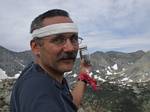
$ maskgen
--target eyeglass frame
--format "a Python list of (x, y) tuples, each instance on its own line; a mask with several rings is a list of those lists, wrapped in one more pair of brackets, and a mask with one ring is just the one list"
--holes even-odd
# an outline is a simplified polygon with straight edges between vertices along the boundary
[[(62, 34), (57, 34), (55, 35), (49, 35), (52, 36), (53, 36), (51, 40), (49, 40), (49, 42), (59, 46), (62, 46), (66, 44), (68, 38), (71, 42), (72, 44), (72, 45), (76, 46), (82, 43), (83, 38), (78, 36), (77, 34), (73, 34), (71, 37), (66, 37)], [(45, 37), (50, 37), (48, 36), (47, 36), (42, 38), (36, 37), (34, 37), (33, 40), (42, 40), (45, 39), (43, 40), (47, 39), (49, 39)], [(54, 42), (54, 39), (59, 39), (59, 40), (61, 39), (65, 42), (58, 43)], [(72, 39), (70, 38), (74, 36), (78, 37), (77, 38), (76, 42), (72, 42), (71, 40)], [(60, 38), (60, 36), (61, 36), (61, 37)], [(75, 40), (74, 39), (74, 41), (75, 41)], [(79, 43), (79, 41), (80, 41), (80, 42)]]

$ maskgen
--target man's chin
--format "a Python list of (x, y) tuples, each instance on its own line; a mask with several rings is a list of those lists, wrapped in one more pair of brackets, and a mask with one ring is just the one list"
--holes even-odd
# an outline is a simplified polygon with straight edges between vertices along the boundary
[(64, 68), (68, 71), (72, 70), (73, 66), (73, 64), (67, 64), (63, 66), (65, 67)]
[(63, 73), (71, 71), (73, 67), (71, 66), (62, 66), (64, 67), (60, 68), (60, 71)]
[(65, 71), (66, 72), (71, 71), (73, 67), (73, 64), (65, 64), (64, 63), (63, 68)]
[(69, 59), (65, 60), (61, 60), (59, 64), (64, 71), (66, 72), (71, 71), (74, 65), (74, 62), (76, 62), (72, 59)]

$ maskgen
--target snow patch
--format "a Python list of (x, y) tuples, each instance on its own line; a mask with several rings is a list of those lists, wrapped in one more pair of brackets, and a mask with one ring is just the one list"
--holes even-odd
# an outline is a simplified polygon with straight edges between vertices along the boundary
[(8, 77), (6, 74), (6, 72), (0, 68), (0, 80), (3, 79), (7, 79)]
[(20, 75), (20, 73), (16, 74), (15, 75), (13, 78), (17, 79)]
[(93, 73), (91, 72), (90, 71), (89, 76), (92, 77)]
[(11, 77), (7, 76), (6, 72), (0, 68), (0, 81), (4, 79), (17, 79), (20, 75), (21, 71), (18, 72), (20, 73), (15, 74), (14, 77)]
[(112, 75), (112, 73), (111, 72), (107, 70), (107, 75)]
[(127, 69), (123, 68), (122, 67), (122, 71), (125, 71)]
[(76, 78), (77, 76), (77, 74), (73, 74), (73, 77)]
[(133, 82), (133, 80), (132, 80), (127, 77), (124, 78), (120, 81), (125, 82)]
[(64, 74), (65, 78), (67, 75), (72, 73), (72, 71), (68, 71), (70, 72), (65, 72)]
[(126, 81), (130, 79), (126, 77), (121, 80), (122, 81)]
[(98, 80), (103, 82), (107, 81), (106, 80), (100, 77), (98, 77)]
[(96, 75), (93, 76), (95, 77), (93, 78), (98, 79), (98, 76)]
[(98, 70), (95, 71), (98, 73), (100, 73), (100, 71)]
[(106, 67), (109, 69), (107, 70), (111, 70), (110, 66)]
[(115, 64), (111, 67), (115, 70), (118, 70), (118, 66), (119, 65)]

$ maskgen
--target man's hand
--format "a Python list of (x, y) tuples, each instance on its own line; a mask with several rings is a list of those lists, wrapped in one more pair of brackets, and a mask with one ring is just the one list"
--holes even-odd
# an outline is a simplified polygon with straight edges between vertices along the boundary
[(90, 85), (91, 87), (92, 85), (92, 88), (95, 92), (97, 89), (97, 82), (93, 77), (89, 77), (91, 76), (89, 75), (92, 70), (92, 66), (88, 64), (87, 64), (83, 62), (85, 61), (81, 60), (80, 68), (80, 72), (78, 78), (78, 80), (85, 82), (85, 83)]
[(92, 66), (88, 64), (85, 63), (84, 60), (81, 60), (80, 63), (80, 69), (79, 73), (90, 73), (92, 70)]

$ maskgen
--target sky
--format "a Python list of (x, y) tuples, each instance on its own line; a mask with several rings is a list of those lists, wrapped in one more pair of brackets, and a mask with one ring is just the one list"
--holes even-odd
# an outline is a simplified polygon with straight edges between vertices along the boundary
[(29, 32), (31, 22), (35, 17), (44, 12), (48, 10), (56, 8), (59, 9), (63, 9), (69, 12), (71, 17), (77, 25), (79, 29), (79, 36), (83, 37), (84, 43), (88, 45), (89, 52), (101, 51), (105, 52), (110, 51), (133, 52), (139, 50), (150, 51), (150, 0), (87, 0), (30, 0), (3, 0), (0, 4), (0, 45), (6, 48), (14, 51), (19, 52), (31, 49), (29, 44), (31, 39), (31, 35)]

